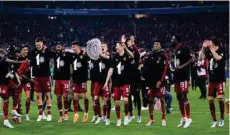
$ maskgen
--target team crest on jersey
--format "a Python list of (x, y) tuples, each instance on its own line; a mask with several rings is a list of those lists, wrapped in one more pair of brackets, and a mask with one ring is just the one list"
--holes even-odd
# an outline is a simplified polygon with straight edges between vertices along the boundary
[(124, 65), (121, 66), (121, 71), (125, 70), (124, 69)]
[(125, 56), (123, 60), (126, 61), (126, 57)]
[(135, 64), (135, 60), (132, 60), (131, 63), (132, 65)]
[(76, 65), (77, 68), (81, 68), (82, 66), (81, 62), (78, 62)]
[(64, 62), (62, 59), (60, 62), (60, 66), (63, 67), (65, 63)]
[(180, 60), (178, 59), (176, 59), (176, 65), (180, 66), (178, 65), (180, 65)]
[(83, 55), (82, 56), (81, 54), (80, 59), (83, 59)]
[(218, 67), (218, 63), (214, 63), (214, 68), (217, 68)]
[(94, 68), (94, 65), (91, 61), (89, 64), (89, 68), (92, 69)]
[(41, 56), (39, 60), (42, 64), (45, 60), (44, 57)]
[(105, 64), (101, 62), (101, 68), (102, 70), (105, 69)]
[(14, 68), (14, 65), (12, 63), (11, 68)]
[(180, 50), (179, 49), (178, 54), (180, 54)]
[(118, 61), (118, 59), (115, 60)]

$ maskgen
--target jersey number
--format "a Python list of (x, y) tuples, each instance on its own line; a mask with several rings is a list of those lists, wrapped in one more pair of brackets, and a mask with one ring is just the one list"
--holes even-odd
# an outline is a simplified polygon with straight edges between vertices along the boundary
[(214, 66), (213, 57), (210, 61), (210, 70), (213, 70), (213, 64)]
[(117, 66), (118, 73), (120, 76), (121, 72), (121, 62), (119, 62), (119, 64)]
[(57, 67), (59, 70), (60, 66), (60, 57), (58, 57), (57, 62)]
[(38, 54), (37, 53), (36, 60), (37, 65), (40, 65), (40, 55)]
[(77, 60), (76, 58), (73, 64), (74, 64), (74, 70), (77, 70)]
[(100, 62), (99, 65), (99, 71), (102, 72), (102, 62)]

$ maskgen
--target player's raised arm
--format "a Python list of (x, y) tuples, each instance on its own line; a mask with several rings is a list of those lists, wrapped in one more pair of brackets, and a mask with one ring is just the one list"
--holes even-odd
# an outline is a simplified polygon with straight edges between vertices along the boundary
[(206, 58), (205, 54), (204, 50), (205, 52), (205, 48), (207, 48), (208, 44), (208, 40), (205, 40), (203, 43), (202, 49), (200, 50), (198, 60), (202, 60)]

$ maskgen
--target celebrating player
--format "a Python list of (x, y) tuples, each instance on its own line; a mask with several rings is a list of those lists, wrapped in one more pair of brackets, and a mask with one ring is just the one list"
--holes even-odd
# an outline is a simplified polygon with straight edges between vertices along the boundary
[[(70, 68), (72, 56), (71, 53), (65, 51), (64, 48), (63, 44), (60, 42), (58, 42), (56, 46), (56, 51), (57, 52), (53, 53), (54, 63), (54, 71), (55, 89), (55, 93), (57, 96), (57, 104), (59, 113), (59, 117), (58, 122), (62, 122), (63, 118), (64, 120), (68, 120), (68, 94), (70, 82)], [(64, 100), (64, 115), (63, 117), (63, 113), (62, 104), (63, 102), (62, 97)]]
[(51, 111), (51, 99), (50, 95), (51, 91), (51, 83), (50, 72), (49, 61), (51, 57), (50, 55), (50, 51), (48, 50), (46, 46), (43, 46), (43, 40), (40, 38), (36, 38), (35, 42), (36, 46), (36, 48), (29, 52), (29, 57), (28, 57), (30, 61), (30, 66), (34, 67), (33, 68), (34, 78), (35, 85), (34, 83), (34, 88), (37, 93), (37, 97), (38, 111), (39, 111), (37, 120), (38, 122), (42, 120), (42, 113), (43, 115), (42, 106), (42, 93), (45, 92), (46, 97), (47, 109), (48, 113), (47, 117), (47, 121), (51, 121), (52, 120)]
[(156, 97), (160, 98), (162, 114), (162, 116), (161, 120), (162, 126), (166, 126), (166, 122), (165, 118), (166, 114), (165, 92), (165, 86), (164, 81), (165, 83), (165, 77), (168, 71), (168, 57), (166, 53), (161, 47), (161, 43), (159, 40), (155, 40), (154, 42), (153, 51), (149, 52), (144, 63), (144, 76), (146, 83), (146, 84), (149, 88), (148, 94), (149, 98), (149, 113), (150, 119), (146, 125), (147, 126), (149, 126), (153, 124), (154, 122), (153, 106), (153, 102), (155, 98)]
[[(24, 89), (26, 96), (26, 121), (29, 121), (30, 120), (29, 116), (30, 104), (31, 100), (30, 99), (30, 89), (31, 91), (30, 82), (31, 82), (30, 75), (29, 67), (28, 54), (28, 47), (26, 46), (22, 46), (21, 49), (21, 54), (18, 59), (20, 61), (24, 61), (20, 66), (18, 70), (18, 73), (21, 78), (22, 78), (21, 82), (22, 82), (20, 86), (20, 98), (18, 107), (17, 111), (21, 114), (21, 99), (22, 89)], [(21, 121), (20, 119), (19, 121)]]
[(117, 54), (113, 57), (111, 65), (109, 69), (106, 81), (104, 85), (103, 89), (108, 89), (108, 84), (111, 77), (112, 77), (112, 81), (113, 97), (115, 101), (115, 109), (117, 117), (117, 125), (115, 126), (121, 126), (120, 109), (120, 99), (122, 95), (124, 102), (125, 119), (124, 117), (124, 125), (128, 125), (129, 121), (128, 116), (128, 104), (129, 88), (130, 86), (128, 85), (129, 83), (127, 75), (128, 76), (129, 65), (134, 59), (132, 52), (130, 52), (124, 43), (125, 43), (124, 37), (121, 41), (117, 42), (116, 46)]
[(79, 98), (80, 94), (84, 100), (84, 104), (85, 110), (84, 108), (85, 113), (84, 114), (83, 121), (85, 124), (88, 120), (88, 109), (89, 101), (86, 94), (87, 90), (86, 85), (88, 71), (87, 67), (89, 58), (88, 57), (82, 49), (81, 51), (80, 44), (80, 43), (76, 41), (72, 42), (72, 49), (74, 52), (73, 56), (72, 57), (73, 76), (73, 89), (74, 97), (73, 101), (74, 109), (74, 117), (73, 121), (74, 123), (78, 122), (79, 118), (78, 110)]
[(135, 46), (135, 41), (134, 36), (129, 37), (131, 38), (126, 39), (126, 41), (128, 48), (133, 54), (134, 55), (134, 59), (133, 63), (130, 64), (130, 68), (129, 73), (130, 73), (129, 77), (130, 85), (129, 105), (129, 109), (130, 115), (129, 121), (131, 122), (131, 120), (135, 118), (133, 115), (133, 106), (131, 98), (133, 94), (134, 98), (134, 102), (135, 100), (137, 104), (138, 115), (137, 118), (137, 122), (140, 123), (141, 123), (141, 105), (140, 90), (139, 86), (140, 82), (140, 71), (138, 69), (140, 56), (139, 51), (136, 45)]
[[(218, 125), (220, 127), (224, 126), (224, 103), (225, 83), (226, 80), (225, 75), (225, 62), (226, 56), (224, 50), (220, 45), (220, 42), (218, 38), (214, 37), (212, 37), (209, 41), (207, 40), (204, 41), (200, 56), (199, 57), (200, 60), (207, 58), (209, 60), (209, 64), (208, 68), (209, 72), (209, 79), (208, 94), (209, 106), (211, 114), (213, 121), (211, 127), (214, 128)], [(216, 94), (219, 101), (220, 113), (220, 119), (219, 124), (217, 122), (217, 120), (215, 110), (214, 98), (216, 97)]]
[[(2, 97), (3, 101), (3, 112), (4, 120), (3, 125), (6, 127), (10, 128), (14, 128), (10, 123), (8, 119), (9, 100), (9, 97), (12, 96), (13, 96), (13, 106), (14, 108), (11, 115), (21, 117), (21, 115), (17, 113), (16, 108), (16, 107), (18, 103), (19, 102), (15, 101), (15, 98), (13, 94), (15, 93), (15, 89), (18, 84), (18, 83), (14, 83), (17, 85), (10, 85), (9, 83), (10, 79), (12, 82), (12, 79), (16, 79), (19, 81), (19, 85), (20, 84), (20, 80), (18, 80), (19, 79), (16, 72), (11, 72), (13, 71), (8, 69), (11, 69), (12, 64), (19, 64), (17, 61), (13, 60), (11, 60), (5, 57), (5, 53), (2, 49), (0, 52), (0, 88), (0, 96)], [(11, 50), (11, 53), (14, 54), (15, 54), (15, 52)], [(9, 88), (10, 86), (10, 90)]]
[(192, 61), (189, 49), (184, 45), (182, 45), (182, 41), (181, 36), (177, 35), (174, 35), (171, 40), (172, 46), (174, 49), (174, 64), (173, 66), (175, 71), (174, 72), (174, 82), (175, 90), (177, 98), (179, 105), (179, 107), (181, 114), (182, 117), (178, 126), (178, 127), (182, 127), (185, 128), (189, 127), (192, 122), (191, 116), (190, 113), (190, 104), (187, 95), (189, 91), (189, 80), (190, 76), (189, 73), (190, 69), (189, 65)]
[[(90, 60), (92, 61), (91, 72), (91, 76), (92, 84), (91, 88), (93, 92), (94, 103), (95, 107), (96, 115), (98, 116), (96, 121), (95, 124), (97, 124), (101, 121), (103, 120), (106, 120), (106, 125), (109, 125), (110, 123), (110, 112), (111, 106), (109, 94), (109, 90), (102, 89), (103, 85), (106, 80), (107, 74), (108, 73), (110, 56), (108, 52), (108, 48), (106, 43), (102, 43), (101, 47), (102, 49), (102, 51), (98, 60)], [(103, 111), (103, 118), (101, 114), (101, 109), (99, 99), (101, 96), (104, 102)], [(105, 119), (105, 115), (106, 115), (106, 119)]]

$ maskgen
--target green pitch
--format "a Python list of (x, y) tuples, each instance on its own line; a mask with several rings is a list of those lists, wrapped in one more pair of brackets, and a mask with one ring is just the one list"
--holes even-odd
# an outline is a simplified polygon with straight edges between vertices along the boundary
[[(189, 128), (185, 129), (181, 128), (177, 128), (177, 124), (179, 123), (180, 117), (179, 111), (175, 95), (175, 94), (172, 90), (173, 96), (173, 104), (172, 102), (173, 111), (172, 109), (173, 114), (166, 116), (167, 126), (162, 128), (161, 123), (161, 112), (155, 112), (155, 123), (149, 127), (144, 126), (148, 120), (148, 111), (142, 111), (142, 123), (138, 125), (135, 119), (127, 126), (116, 127), (116, 118), (115, 111), (111, 111), (111, 125), (106, 126), (102, 123), (98, 125), (89, 122), (87, 123), (82, 123), (83, 113), (80, 113), (80, 119), (79, 123), (74, 124), (72, 121), (73, 117), (73, 113), (69, 113), (69, 121), (64, 121), (61, 123), (57, 122), (58, 118), (58, 114), (55, 95), (53, 93), (52, 108), (52, 121), (50, 122), (44, 121), (36, 122), (37, 116), (37, 108), (36, 104), (31, 104), (30, 119), (32, 120), (28, 122), (25, 121), (25, 117), (23, 117), (23, 124), (11, 124), (16, 128), (12, 129), (8, 129), (3, 127), (3, 116), (0, 117), (0, 135), (57, 135), (55, 134), (62, 135), (225, 135), (229, 134), (229, 116), (225, 116), (225, 123), (224, 127), (220, 128), (210, 128), (211, 122), (212, 121), (211, 116), (209, 112), (208, 101), (206, 100), (199, 100), (198, 98), (200, 94), (198, 87), (196, 91), (190, 90), (189, 98), (191, 105), (191, 114), (193, 122)], [(93, 114), (92, 109), (92, 104), (91, 97), (89, 96), (90, 101), (89, 116), (89, 120), (90, 122)], [(229, 98), (229, 80), (226, 86), (226, 94), (225, 98)], [(216, 103), (217, 117), (220, 118), (219, 110), (219, 106), (217, 101)], [(24, 95), (22, 105), (24, 112), (25, 110), (25, 102)], [(123, 108), (121, 105), (122, 110), (121, 113), (122, 119), (124, 115)], [(83, 109), (83, 102), (84, 101), (80, 100), (81, 105)], [(88, 96), (90, 94), (88, 89)], [(10, 111), (12, 107), (10, 104)], [(136, 111), (134, 108), (134, 114)], [(9, 118), (11, 119), (11, 115)]]

